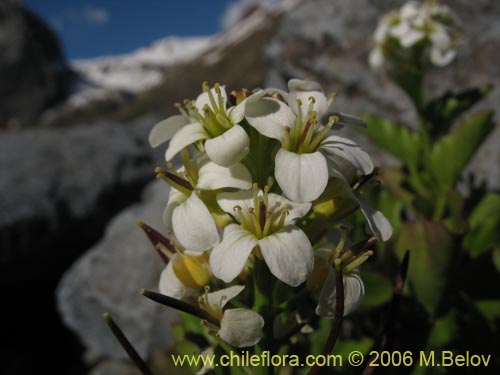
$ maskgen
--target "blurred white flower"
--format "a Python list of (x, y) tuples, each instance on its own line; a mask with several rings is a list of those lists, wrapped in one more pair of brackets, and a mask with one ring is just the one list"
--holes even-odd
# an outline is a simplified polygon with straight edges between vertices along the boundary
[(377, 68), (383, 66), (387, 59), (400, 58), (401, 50), (410, 49), (417, 45), (423, 45), (426, 49), (427, 57), (432, 64), (438, 66), (444, 66), (448, 64), (455, 58), (457, 45), (455, 39), (457, 18), (448, 7), (428, 2), (423, 3), (412, 0), (403, 5), (398, 12), (392, 11), (382, 17), (378, 24), (373, 37), (374, 46), (369, 55), (369, 62), (372, 67)]

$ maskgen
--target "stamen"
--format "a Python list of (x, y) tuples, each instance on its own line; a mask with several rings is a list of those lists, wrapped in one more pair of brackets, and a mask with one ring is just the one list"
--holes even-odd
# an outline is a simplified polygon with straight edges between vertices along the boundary
[(329, 117), (329, 121), (325, 126), (325, 127), (318, 132), (314, 137), (310, 143), (309, 149), (312, 150), (316, 149), (316, 148), (319, 144), (326, 136), (334, 124), (338, 122), (340, 120), (338, 116), (331, 116)]
[(210, 91), (210, 87), (209, 86), (208, 81), (204, 81), (202, 84), (202, 90), (205, 92)]
[(280, 216), (280, 218), (278, 224), (278, 228), (281, 229), (284, 225), (286, 218), (289, 214), (289, 210), (287, 209), (282, 209)]
[(198, 170), (193, 164), (190, 157), (189, 152), (187, 146), (180, 151), (182, 161), (185, 168), (184, 168), (186, 179), (190, 182), (192, 186), (195, 186), (197, 181), (198, 181)]
[(257, 217), (260, 217), (260, 212), (259, 195), (258, 197), (259, 191), (259, 187), (257, 182), (255, 182), (252, 184), (253, 194), (253, 202), (254, 208), (256, 212)]
[(290, 131), (291, 131), (290, 127), (286, 126), (284, 126), (285, 133), (284, 144), (284, 146), (283, 144), (285, 150), (290, 150)]
[(263, 237), (267, 236), (269, 233), (271, 227), (272, 221), (272, 213), (267, 211), (263, 228)]
[(271, 94), (271, 97), (280, 101), (284, 102), (284, 99), (282, 95), (278, 92), (275, 92)]
[(229, 120), (223, 115), (217, 112), (216, 117), (217, 122), (225, 128), (227, 129), (231, 128), (231, 124)]
[(364, 253), (356, 258), (347, 265), (343, 269), (345, 273), (349, 272), (358, 267), (365, 262), (368, 258), (374, 254), (373, 250), (369, 250)]
[(256, 237), (259, 239), (263, 238), (262, 237), (262, 230), (259, 221), (258, 217), (255, 213), (255, 211), (253, 208), (249, 208), (250, 219), (252, 220)]
[(214, 86), (214, 88), (217, 94), (218, 100), (218, 108), (220, 113), (225, 113), (225, 107), (221, 91), (220, 84), (218, 83), (217, 82)]
[(330, 96), (327, 103), (328, 109), (333, 103), (334, 99), (337, 95), (337, 93), (336, 92), (332, 92), (330, 95)]
[[(218, 108), (217, 103), (213, 95), (212, 90), (210, 90), (209, 87), (207, 91), (206, 89), (207, 95), (208, 93), (209, 100), (212, 106), (212, 108), (214, 112), (218, 112)], [(207, 86), (208, 88), (208, 84), (207, 82)]]
[(268, 185), (265, 185), (263, 191), (264, 191), (263, 198), (264, 203), (267, 210), (269, 210), (269, 205), (268, 194), (270, 189)]
[(244, 229), (249, 230), (253, 227), (253, 222), (246, 217), (243, 212), (241, 206), (237, 205), (233, 207), (233, 210), (237, 213), (239, 221)]
[(347, 231), (343, 229), (340, 229), (341, 233), (341, 236), (333, 254), (332, 254), (335, 260), (336, 259), (340, 258), (341, 255), (344, 248), (345, 243), (347, 238)]

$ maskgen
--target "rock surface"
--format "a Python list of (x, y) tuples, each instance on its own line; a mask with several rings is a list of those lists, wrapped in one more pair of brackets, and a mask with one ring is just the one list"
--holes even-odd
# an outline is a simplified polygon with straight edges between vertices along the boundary
[[(401, 2), (390, 0), (357, 0), (345, 1), (313, 0), (307, 2), (285, 17), (277, 34), (268, 48), (267, 55), (272, 67), (268, 75), (266, 86), (285, 86), (287, 80), (293, 76), (316, 80), (321, 83), (327, 92), (338, 92), (335, 107), (344, 112), (356, 114), (375, 113), (416, 126), (415, 114), (408, 99), (382, 72), (374, 72), (368, 65), (368, 59), (371, 37), (380, 16), (389, 10), (400, 6)], [(449, 66), (443, 69), (436, 69), (429, 75), (426, 85), (428, 96), (433, 97), (448, 90), (457, 90), (492, 83), (495, 88), (484, 101), (478, 104), (473, 110), (484, 108), (500, 108), (500, 65), (491, 63), (497, 60), (500, 47), (500, 33), (498, 21), (500, 17), (500, 2), (493, 0), (483, 0), (476, 2), (458, 0), (446, 2), (461, 18), (465, 40), (458, 58)], [(473, 172), (493, 189), (500, 189), (500, 169), (492, 167), (500, 162), (500, 126), (495, 130), (477, 153), (466, 171)], [(363, 139), (347, 128), (343, 133), (359, 142), (371, 152), (377, 151)], [(375, 152), (379, 163), (388, 163), (392, 160), (379, 152)], [(500, 111), (496, 112), (496, 120), (500, 123)]]
[[(56, 354), (61, 368), (75, 375), (82, 372), (80, 345), (63, 326), (56, 312), (54, 290), (64, 270), (81, 254), (99, 240), (107, 223), (120, 209), (138, 200), (143, 185), (152, 180), (158, 154), (154, 154), (147, 143), (147, 134), (157, 119), (148, 117), (131, 124), (101, 124), (64, 130), (33, 130), (18, 132), (3, 132), (0, 138), (0, 265), (0, 286), (4, 298), (11, 307), (0, 310), (3, 341), (0, 345), (6, 359), (2, 368), (6, 374), (35, 373), (43, 369), (52, 370)], [(45, 343), (49, 336), (52, 344)], [(95, 319), (101, 321), (101, 314)]]
[(86, 358), (89, 363), (101, 358), (127, 358), (126, 354), (106, 326), (101, 316), (107, 310), (125, 333), (136, 349), (144, 356), (156, 350), (164, 349), (171, 341), (170, 324), (177, 318), (174, 311), (142, 297), (139, 293), (141, 288), (157, 291), (159, 276), (164, 265), (145, 235), (135, 222), (140, 219), (159, 230), (162, 228), (161, 216), (168, 197), (169, 187), (162, 181), (156, 181), (145, 189), (142, 202), (123, 211), (115, 217), (107, 229), (104, 238), (72, 266), (62, 279), (57, 292), (58, 305), (65, 324), (78, 334), (87, 348)]
[(35, 15), (20, 5), (19, 1), (13, 0), (3, 0), (0, 4), (0, 64), (0, 129), (15, 126), (17, 122), (26, 124), (32, 121), (46, 108), (55, 104), (67, 95), (67, 79), (71, 74), (67, 66), (56, 36), (48, 26)]

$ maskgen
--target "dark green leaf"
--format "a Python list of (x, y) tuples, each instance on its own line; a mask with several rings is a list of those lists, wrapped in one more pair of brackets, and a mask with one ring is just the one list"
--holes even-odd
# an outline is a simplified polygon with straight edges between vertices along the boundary
[(408, 275), (408, 279), (417, 298), (427, 310), (429, 314), (434, 315), (441, 301), (443, 294), (448, 286), (449, 274), (452, 262), (456, 249), (453, 242), (453, 238), (443, 223), (423, 220), (412, 223), (405, 223), (401, 225), (399, 233), (396, 238), (395, 249), (399, 258), (402, 259), (406, 250), (410, 249), (410, 259)]
[(470, 89), (456, 93), (450, 92), (445, 93), (444, 95), (428, 103), (425, 107), (424, 112), (424, 116), (431, 124), (430, 133), (435, 137), (448, 132), (454, 120), (487, 95), (491, 90), (491, 86), (485, 86), (478, 88)]
[(469, 232), (464, 239), (464, 247), (468, 250), (472, 257), (476, 257), (500, 243), (500, 195), (498, 194), (490, 193), (483, 197), (483, 199), (476, 205), (469, 218), (470, 231)]
[(416, 166), (418, 160), (420, 145), (420, 133), (412, 132), (402, 124), (394, 123), (377, 116), (370, 115), (366, 115), (362, 117), (368, 124), (368, 128), (360, 128), (356, 130), (363, 134), (378, 145), (398, 158), (408, 165)]
[(432, 148), (429, 158), (429, 168), (433, 176), (443, 191), (445, 191), (455, 186), (458, 178), (474, 153), (488, 135), (494, 129), (494, 124), (492, 120), (493, 111), (482, 111), (469, 116), (462, 120), (453, 131), (436, 142)]

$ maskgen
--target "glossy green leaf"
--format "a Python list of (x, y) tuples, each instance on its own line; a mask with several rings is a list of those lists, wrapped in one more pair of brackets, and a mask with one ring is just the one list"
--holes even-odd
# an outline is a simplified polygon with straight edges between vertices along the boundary
[(464, 246), (468, 251), (472, 257), (476, 257), (487, 251), (500, 243), (500, 195), (498, 194), (490, 193), (483, 197), (483, 198), (475, 207), (469, 218), (470, 231), (469, 232), (464, 239)]
[(493, 113), (490, 111), (483, 111), (471, 115), (462, 120), (452, 132), (445, 136), (435, 143), (431, 150), (429, 158), (429, 168), (433, 176), (440, 188), (444, 191), (455, 186), (457, 180), (465, 167), (475, 152), (484, 140), (494, 128), (494, 124), (492, 120)]
[(444, 224), (440, 222), (433, 222), (425, 220), (421, 220), (413, 223), (405, 223), (401, 225), (399, 233), (396, 238), (395, 249), (399, 258), (402, 259), (406, 250), (410, 249), (410, 258), (408, 274), (409, 283), (417, 298), (425, 308), (429, 314), (434, 315), (440, 303), (449, 281), (449, 274), (452, 262), (456, 252), (452, 237)]
[(367, 128), (360, 128), (356, 130), (363, 134), (378, 145), (408, 165), (416, 166), (418, 161), (421, 137), (418, 132), (411, 132), (408, 128), (401, 124), (397, 124), (377, 116), (371, 115), (366, 115), (362, 117), (368, 124)]

